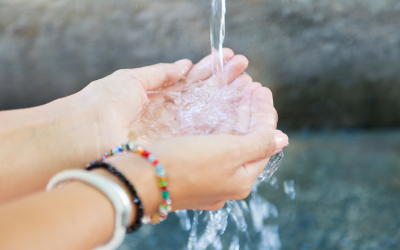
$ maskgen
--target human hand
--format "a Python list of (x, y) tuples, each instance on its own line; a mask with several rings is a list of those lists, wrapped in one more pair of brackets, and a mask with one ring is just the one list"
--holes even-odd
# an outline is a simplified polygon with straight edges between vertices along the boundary
[[(177, 83), (149, 94), (149, 105), (146, 106), (141, 119), (132, 124), (131, 128), (135, 136), (129, 139), (145, 143), (166, 138), (205, 134), (245, 134), (249, 132), (250, 124), (250, 111), (251, 99), (254, 91), (262, 87), (261, 83), (254, 83), (251, 77), (246, 74), (242, 74), (249, 64), (247, 58), (241, 55), (234, 55), (231, 50), (225, 49), (224, 51), (228, 60), (225, 64), (223, 72), (221, 77), (226, 80), (226, 86), (217, 87), (215, 82), (217, 78), (213, 77), (212, 64), (212, 56), (210, 55), (194, 66), (185, 79)], [(264, 103), (269, 109), (270, 113), (274, 118), (275, 124), (270, 124), (272, 128), (276, 128), (276, 112), (273, 106), (272, 95)], [(189, 111), (187, 107), (191, 107), (193, 111)], [(270, 92), (267, 88), (264, 91)], [(239, 101), (240, 105), (236, 106)]]
[[(119, 70), (112, 74), (102, 79), (95, 81), (90, 84), (78, 94), (80, 102), (86, 102), (90, 108), (91, 112), (95, 113), (98, 143), (97, 147), (100, 151), (104, 151), (113, 146), (127, 140), (130, 132), (130, 126), (139, 116), (141, 110), (148, 100), (147, 91), (153, 91), (163, 87), (171, 86), (171, 88), (182, 86), (182, 83), (188, 84), (202, 80), (209, 79), (212, 74), (212, 61), (210, 55), (193, 66), (190, 60), (181, 60), (173, 64), (161, 64), (135, 69), (129, 69)], [(246, 58), (242, 56), (235, 56), (232, 50), (228, 49), (224, 49), (224, 55), (226, 63), (225, 68), (226, 76), (231, 82), (246, 69), (248, 62)], [(186, 79), (178, 84), (173, 84), (184, 78)]]
[(240, 200), (246, 198), (250, 192), (258, 175), (262, 172), (268, 163), (271, 156), (281, 151), (289, 142), (287, 135), (276, 129), (277, 120), (278, 118), (275, 110), (272, 105), (272, 95), (268, 89), (259, 87), (254, 91), (250, 98), (250, 105), (248, 100), (242, 104), (242, 126), (248, 126), (250, 133), (244, 136), (222, 135), (176, 138), (152, 143), (146, 147), (162, 161), (166, 168), (171, 188), (171, 198), (174, 204), (173, 208), (177, 210), (182, 209), (192, 209), (215, 210), (224, 206), (226, 200)]
[(146, 91), (156, 90), (160, 88), (174, 83), (184, 78), (192, 67), (192, 61), (184, 59), (171, 64), (161, 64), (135, 69), (125, 69), (119, 70), (104, 78), (91, 83), (78, 94), (80, 98), (86, 101), (90, 107), (90, 111), (95, 113), (97, 129), (98, 147), (101, 152), (128, 139), (130, 124), (138, 118), (140, 112), (148, 99)]
[[(251, 99), (252, 103), (250, 107), (251, 114), (250, 121), (250, 134), (242, 136), (228, 135), (195, 136), (191, 137), (173, 138), (148, 144), (144, 147), (154, 154), (164, 164), (171, 190), (171, 198), (173, 205), (173, 210), (188, 209), (195, 209), (214, 210), (223, 206), (226, 200), (239, 200), (245, 198), (250, 192), (255, 180), (268, 163), (269, 157), (283, 149), (288, 143), (288, 137), (280, 131), (269, 128), (277, 125), (277, 116), (271, 116), (269, 109), (263, 109), (265, 102), (271, 101), (272, 95), (266, 90), (261, 88), (253, 92)], [(138, 156), (131, 154), (122, 154), (107, 159), (106, 161), (116, 166), (133, 182), (144, 204), (148, 214), (155, 212), (160, 201), (154, 171), (145, 160), (137, 161)]]

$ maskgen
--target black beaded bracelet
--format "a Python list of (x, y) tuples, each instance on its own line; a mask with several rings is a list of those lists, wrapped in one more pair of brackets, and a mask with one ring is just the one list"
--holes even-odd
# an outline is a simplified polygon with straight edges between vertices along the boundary
[(132, 233), (136, 231), (140, 228), (143, 215), (144, 215), (143, 211), (143, 207), (141, 202), (138, 196), (136, 191), (131, 183), (126, 178), (126, 177), (115, 168), (111, 165), (104, 162), (100, 162), (94, 161), (85, 168), (85, 170), (89, 171), (95, 169), (104, 168), (117, 177), (124, 183), (132, 195), (133, 201), (137, 208), (137, 217), (135, 222), (131, 227), (127, 228), (126, 234), (127, 233), (128, 234)]

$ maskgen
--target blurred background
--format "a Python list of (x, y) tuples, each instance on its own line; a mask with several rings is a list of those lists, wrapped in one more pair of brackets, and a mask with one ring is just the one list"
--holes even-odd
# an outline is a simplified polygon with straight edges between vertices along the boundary
[[(280, 120), (279, 127), (290, 135), (291, 145), (285, 150), (286, 156), (276, 175), (280, 189), (266, 185), (262, 195), (277, 207), (279, 219), (267, 219), (265, 223), (277, 226), (282, 249), (400, 249), (399, 193), (400, 187), (400, 133), (397, 129), (400, 125), (400, 1), (393, 0), (227, 0), (226, 46), (250, 59), (248, 72), (253, 79), (272, 89)], [(134, 68), (162, 62), (173, 62), (182, 58), (188, 58), (195, 62), (210, 53), (209, 28), (210, 0), (0, 0), (0, 110), (32, 107), (77, 92), (92, 81), (103, 77), (121, 68)], [(177, 218), (171, 218), (167, 223), (158, 227), (147, 227), (139, 234), (128, 237), (122, 249), (185, 249), (188, 233), (180, 228)], [(282, 182), (289, 179), (295, 180), (296, 198), (292, 201), (283, 193)], [(249, 249), (277, 249), (254, 244)]]

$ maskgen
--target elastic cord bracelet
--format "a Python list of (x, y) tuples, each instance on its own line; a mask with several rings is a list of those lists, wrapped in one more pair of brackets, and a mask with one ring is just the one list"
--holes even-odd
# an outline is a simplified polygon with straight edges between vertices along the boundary
[(162, 202), (159, 207), (159, 211), (152, 216), (143, 216), (142, 223), (147, 224), (157, 224), (163, 221), (167, 218), (168, 214), (171, 210), (171, 203), (169, 191), (170, 190), (168, 184), (164, 167), (156, 158), (156, 157), (149, 152), (145, 150), (136, 142), (128, 142), (118, 146), (106, 152), (103, 157), (103, 160), (125, 151), (131, 151), (140, 155), (147, 159), (155, 168), (156, 172), (157, 172), (158, 184), (161, 190), (162, 198)]
[(77, 180), (81, 181), (90, 185), (102, 192), (112, 203), (115, 211), (115, 224), (114, 233), (111, 239), (109, 240), (101, 246), (94, 249), (97, 250), (106, 250), (115, 249), (122, 243), (125, 236), (126, 229), (130, 220), (132, 212), (132, 208), (129, 196), (123, 189), (121, 186), (105, 177), (97, 174), (81, 170), (68, 170), (57, 174), (50, 180), (46, 188), (47, 191), (54, 189), (70, 181)]
[(133, 203), (136, 205), (137, 209), (137, 215), (136, 220), (133, 225), (127, 228), (126, 233), (128, 234), (132, 233), (136, 231), (140, 228), (143, 215), (143, 207), (141, 202), (138, 196), (136, 191), (133, 186), (126, 177), (110, 164), (103, 162), (98, 162), (94, 161), (89, 165), (85, 168), (85, 170), (90, 171), (90, 170), (102, 168), (107, 170), (114, 175), (120, 179), (128, 189), (131, 195)]

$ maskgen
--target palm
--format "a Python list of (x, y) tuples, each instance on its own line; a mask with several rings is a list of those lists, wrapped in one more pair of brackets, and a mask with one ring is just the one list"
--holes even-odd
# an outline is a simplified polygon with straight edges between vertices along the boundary
[[(224, 88), (215, 88), (215, 83), (210, 85), (215, 79), (212, 75), (212, 60), (211, 56), (206, 57), (192, 68), (185, 79), (154, 93), (147, 95), (151, 101), (144, 111), (144, 116), (138, 121), (133, 124), (132, 129), (139, 136), (138, 140), (143, 143), (168, 138), (172, 136), (186, 136), (202, 134), (217, 134), (221, 133), (228, 134), (245, 134), (249, 132), (251, 124), (253, 97), (254, 91), (264, 91), (260, 83), (253, 83), (251, 77), (241, 73), (247, 68), (248, 60), (243, 56), (234, 56), (230, 50), (225, 50), (225, 59), (227, 62), (224, 67), (223, 76), (226, 80), (228, 85)], [(266, 105), (270, 104), (270, 111), (275, 112), (272, 105), (272, 96), (267, 95), (264, 101)], [(232, 104), (238, 101), (237, 92), (240, 95), (238, 113)], [(275, 130), (276, 122), (275, 125), (271, 124), (270, 128)], [(254, 110), (254, 112), (260, 112), (260, 110)], [(178, 124), (176, 120), (180, 121)]]

